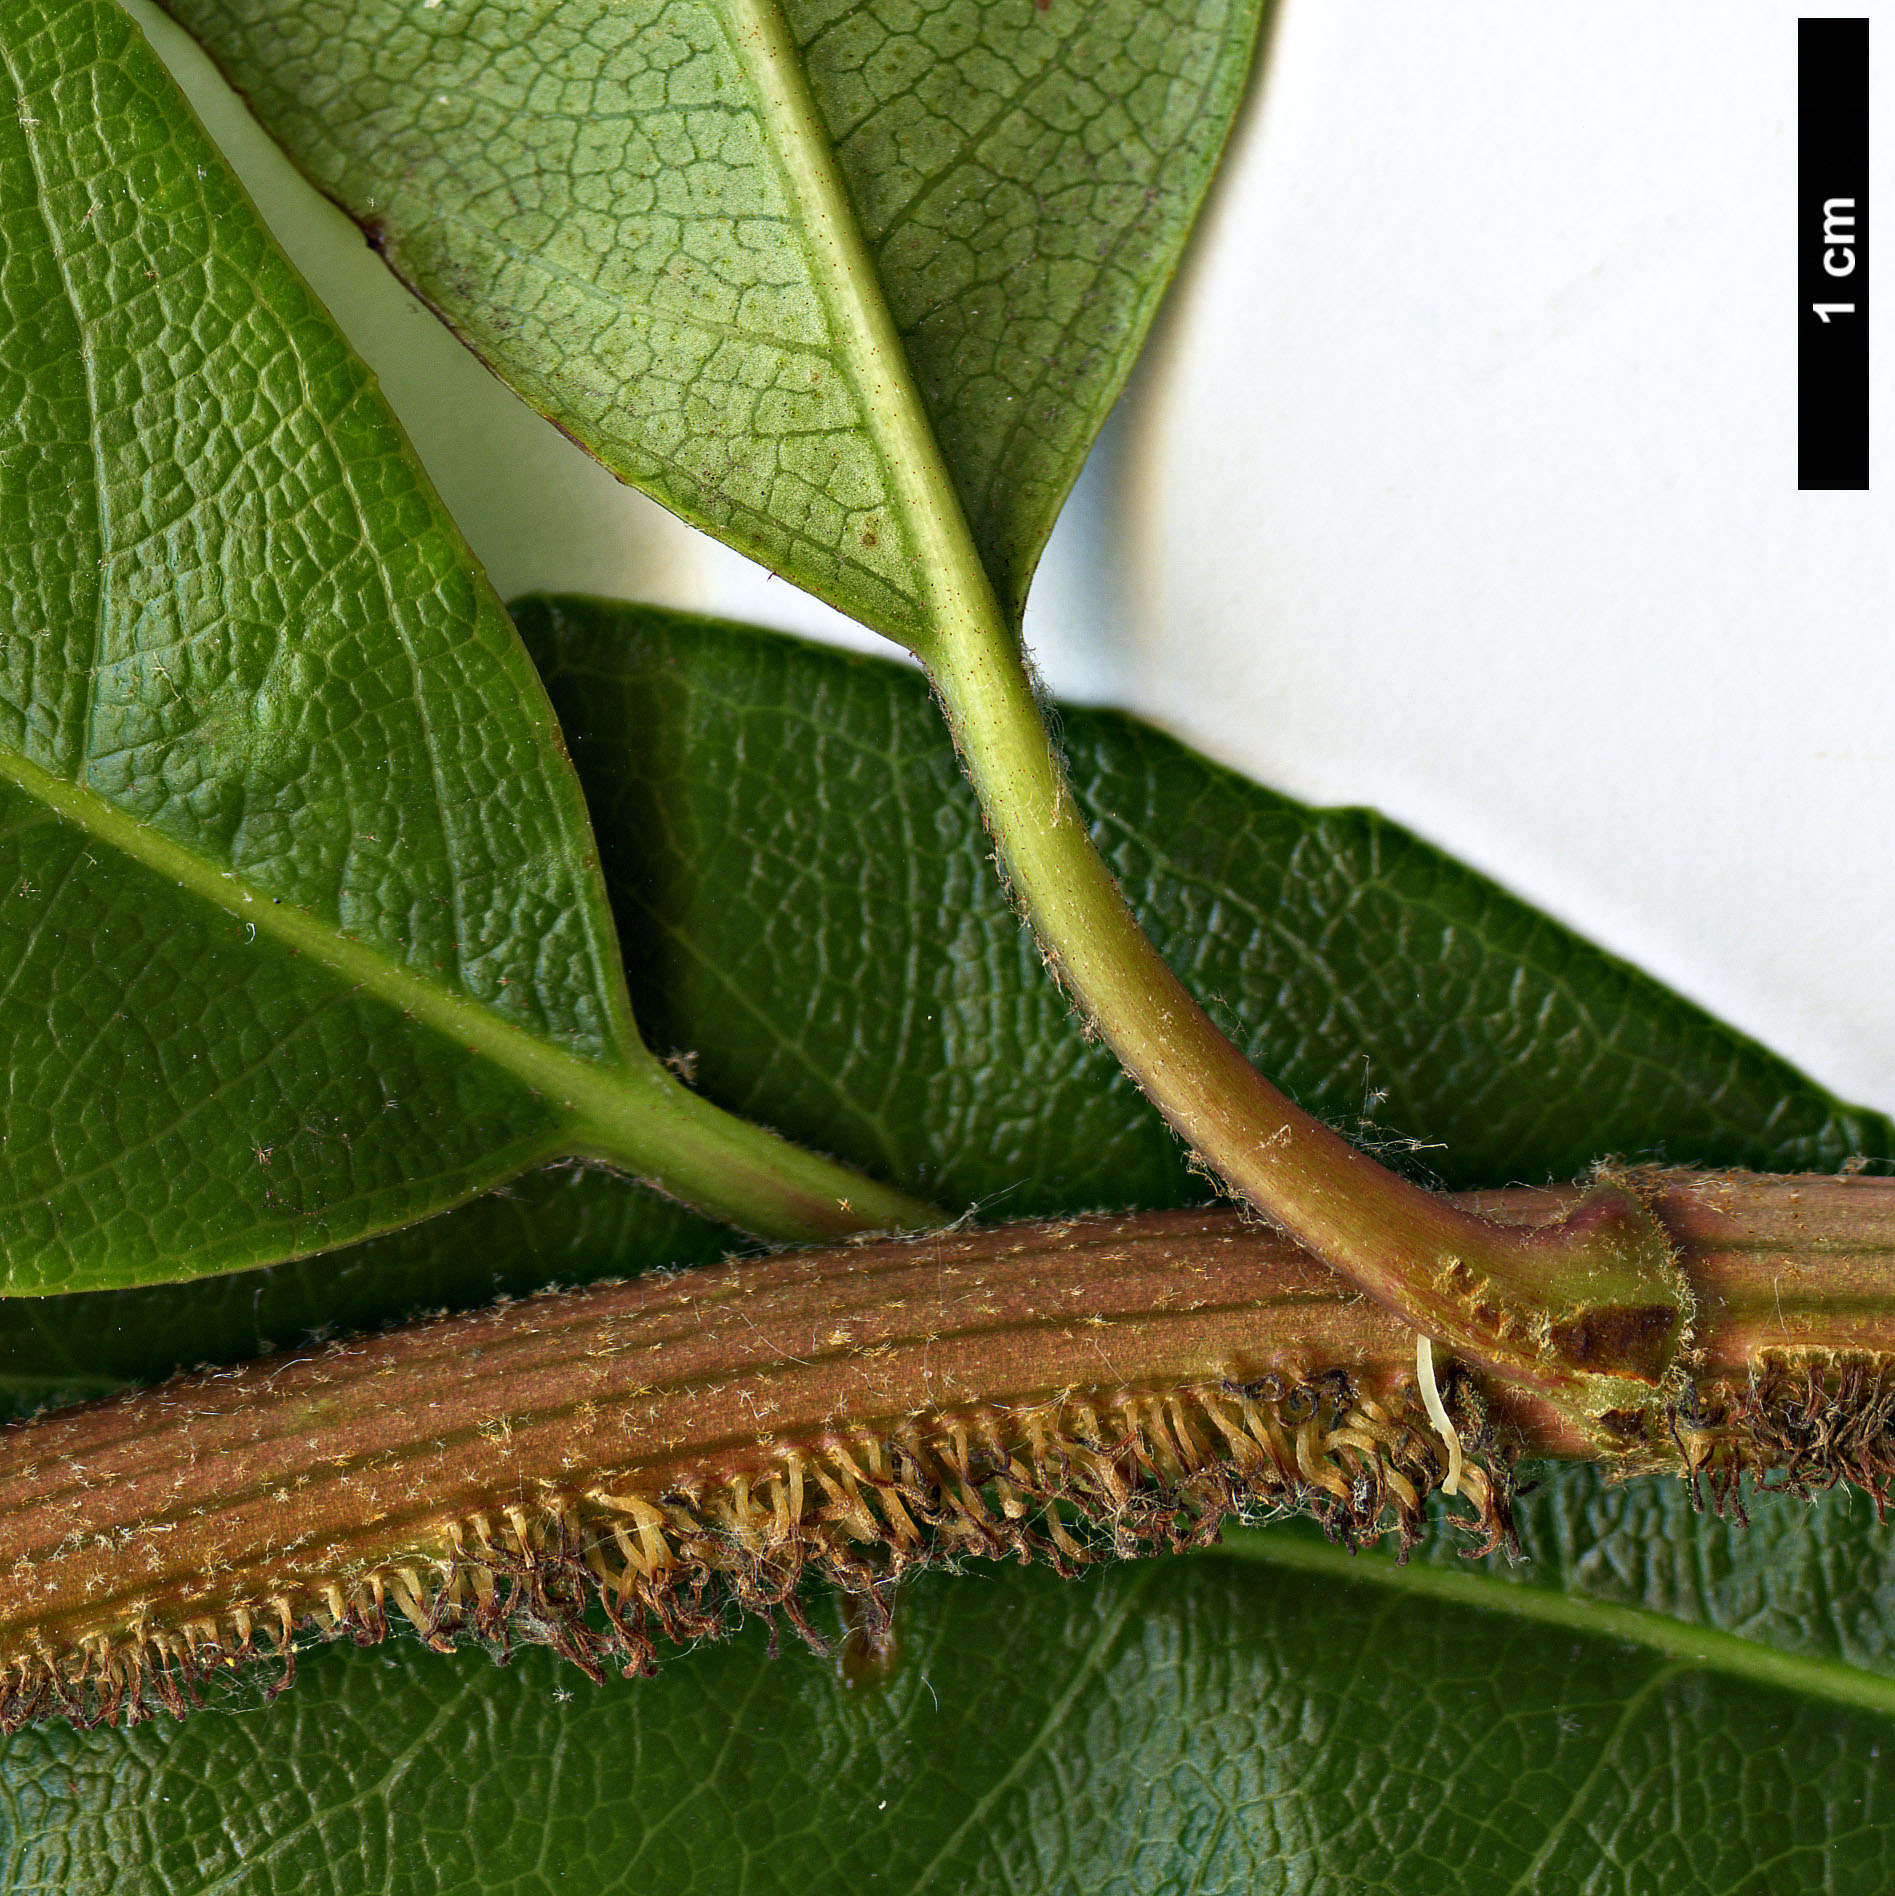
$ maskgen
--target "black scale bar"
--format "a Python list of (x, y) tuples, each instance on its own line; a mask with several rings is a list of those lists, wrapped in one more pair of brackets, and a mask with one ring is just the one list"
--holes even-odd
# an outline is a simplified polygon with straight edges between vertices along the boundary
[(1866, 490), (1869, 486), (1869, 20), (1808, 17), (1799, 21), (1798, 66), (1799, 118), (1797, 238), (1799, 246), (1798, 485), (1801, 490)]

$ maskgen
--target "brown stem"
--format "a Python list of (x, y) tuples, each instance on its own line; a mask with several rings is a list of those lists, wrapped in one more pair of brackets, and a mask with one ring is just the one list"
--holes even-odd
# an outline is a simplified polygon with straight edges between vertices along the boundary
[(1185, 989), (1143, 931), (1088, 834), (1036, 705), (1016, 644), (999, 628), (976, 624), (927, 648), (928, 667), (988, 823), (1051, 970), (1166, 1120), (1237, 1195), (1387, 1308), (1456, 1351), (1503, 1369), (1529, 1372), (1583, 1424), (1631, 1407), (1662, 1408), (1691, 1314), (1666, 1241), (1636, 1195), (1610, 1184), (1568, 1201), (1564, 1218), (1525, 1237), (1388, 1171), (1286, 1097), (1251, 1065)]
[[(670, 1633), (715, 1630), (719, 1596), (792, 1616), (802, 1574), (824, 1572), (872, 1598), (908, 1565), (971, 1553), (1039, 1552), (1059, 1563), (1207, 1536), (1230, 1508), (1309, 1507), (1343, 1538), (1412, 1531), (1448, 1460), (1416, 1390), (1415, 1334), (1278, 1236), (1213, 1210), (1005, 1227), (806, 1252), (531, 1299), (186, 1379), (13, 1426), (0, 1468), (0, 1715), (135, 1716), (153, 1701), (179, 1707), (193, 1680), (265, 1645), (288, 1653), (298, 1625), (377, 1636), (391, 1602), (437, 1644), (462, 1630), (500, 1637), (509, 1619), (588, 1665), (648, 1662), (647, 1615)], [(1895, 1362), (1895, 1180), (1683, 1175), (1647, 1182), (1648, 1200), (1678, 1247), (1699, 1303), (1699, 1341), (1663, 1452), (1628, 1434), (1629, 1465), (1665, 1465), (1730, 1486), (1758, 1465), (1760, 1432), (1790, 1426), (1755, 1393), (1772, 1377), (1797, 1376), (1796, 1402), (1833, 1401), (1848, 1369), (1860, 1424)], [(1587, 1455), (1596, 1440), (1530, 1383), (1451, 1381), (1474, 1513), (1489, 1545), (1504, 1534), (1510, 1453)], [(1470, 1194), (1466, 1209), (1532, 1228), (1565, 1217), (1578, 1192)], [(1832, 1426), (1801, 1477), (1879, 1481), (1881, 1434), (1846, 1467)]]

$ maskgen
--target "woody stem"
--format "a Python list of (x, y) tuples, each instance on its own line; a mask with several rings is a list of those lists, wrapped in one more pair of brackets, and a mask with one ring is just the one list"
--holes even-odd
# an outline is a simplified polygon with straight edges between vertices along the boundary
[[(828, 1518), (810, 1468), (880, 1465), (885, 1446), (988, 1442), (991, 1476), (1042, 1427), (1088, 1440), (1110, 1461), (1116, 1429), (1142, 1430), (1158, 1474), (1276, 1483), (1265, 1495), (1321, 1497), (1335, 1474), (1305, 1460), (1401, 1441), (1409, 1508), (1447, 1469), (1418, 1413), (1414, 1333), (1292, 1245), (1221, 1210), (1009, 1227), (799, 1253), (533, 1299), (176, 1382), (14, 1425), (0, 1471), (0, 1676), (38, 1654), (112, 1650), (114, 1640), (277, 1611), (288, 1621), (384, 1576), (437, 1570), (459, 1522), (528, 1522), (605, 1506), (634, 1524), (654, 1509), (686, 1507), (706, 1533), (720, 1533), (717, 1496), (778, 1493), (789, 1546)], [(1895, 1367), (1895, 1181), (1681, 1175), (1654, 1183), (1650, 1202), (1677, 1247), (1699, 1302), (1700, 1342), (1662, 1451), (1633, 1442), (1633, 1465), (1737, 1470), (1756, 1465), (1756, 1445), (1720, 1441), (1716, 1417), (1740, 1407), (1765, 1371), (1795, 1370), (1818, 1400), (1840, 1374)], [(1489, 1416), (1528, 1454), (1594, 1455), (1599, 1444), (1531, 1379), (1484, 1378)], [(1301, 1389), (1338, 1389), (1363, 1417), (1289, 1450), (1244, 1408)], [(1509, 1191), (1457, 1199), (1457, 1208), (1530, 1230), (1566, 1216), (1578, 1193)]]

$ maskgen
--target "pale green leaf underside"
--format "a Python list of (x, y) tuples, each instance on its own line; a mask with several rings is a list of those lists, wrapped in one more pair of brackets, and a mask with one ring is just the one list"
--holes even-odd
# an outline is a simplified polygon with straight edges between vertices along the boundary
[[(623, 476), (754, 557), (894, 637), (918, 637), (931, 620), (930, 524), (910, 464), (916, 392), (997, 593), (1016, 613), (1052, 521), (1150, 323), (1234, 111), (1256, 31), (1259, 0), (874, 0), (624, 0), (347, 0), (169, 0), (311, 177), (366, 225), (389, 261), (498, 372)], [(839, 235), (810, 176), (833, 148), (847, 196)], [(853, 305), (866, 295), (891, 315), (906, 364), (891, 363)]]
[(132, 1282), (243, 1266), (320, 1248), (440, 1209), (571, 1140), (556, 1094), (568, 1074), (599, 1088), (612, 1067), (649, 1064), (634, 1036), (584, 810), (542, 691), (502, 609), (414, 462), (370, 378), (279, 252), (141, 37), (105, 0), (15, 0), (0, 18), (0, 54), (17, 106), (0, 116), (0, 1000), (10, 1078), (0, 1124), (0, 1249), (10, 1292)]

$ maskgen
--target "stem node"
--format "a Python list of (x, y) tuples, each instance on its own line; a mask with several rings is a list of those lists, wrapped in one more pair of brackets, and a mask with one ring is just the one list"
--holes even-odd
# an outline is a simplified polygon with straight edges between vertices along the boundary
[(1602, 1418), (1635, 1410), (1641, 1436), (1660, 1428), (1661, 1401), (1690, 1332), (1692, 1301), (1666, 1234), (1634, 1191), (1603, 1181), (1556, 1228), (1525, 1231), (1465, 1211), (1384, 1169), (1261, 1077), (1185, 989), (1144, 933), (1087, 832), (1036, 703), (1018, 643), (995, 617), (975, 615), (923, 654), (1008, 874), (1048, 961), (1080, 1012), (1204, 1164), (1280, 1229), (1417, 1330), (1557, 1401), (1603, 1445), (1619, 1436)]

